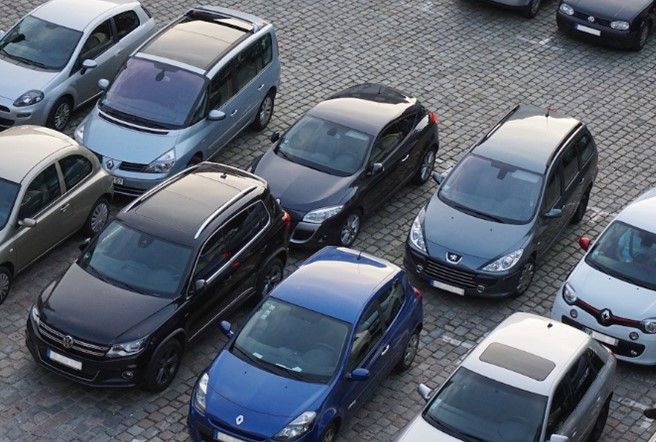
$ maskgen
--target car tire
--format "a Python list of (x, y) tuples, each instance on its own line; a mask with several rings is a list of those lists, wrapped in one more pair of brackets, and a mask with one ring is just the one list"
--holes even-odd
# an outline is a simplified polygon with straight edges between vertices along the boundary
[(532, 256), (530, 259), (525, 262), (520, 273), (520, 277), (518, 281), (515, 289), (514, 296), (519, 296), (526, 292), (530, 286), (535, 273), (535, 260)]
[(284, 264), (280, 258), (273, 258), (267, 262), (267, 263), (260, 271), (257, 278), (256, 295), (258, 301), (264, 298), (282, 281), (284, 273)]
[(11, 286), (12, 280), (12, 276), (10, 270), (3, 266), (0, 266), (0, 305), (4, 302), (8, 296)]
[(182, 346), (177, 339), (172, 338), (158, 348), (152, 356), (147, 368), (144, 380), (144, 385), (145, 389), (154, 392), (159, 392), (165, 390), (171, 383), (175, 377), (179, 368), (182, 355)]
[(270, 91), (265, 97), (261, 103), (259, 108), (255, 119), (251, 126), (252, 130), (260, 131), (267, 127), (270, 121), (273, 114), (274, 107), (275, 101), (275, 95), (273, 91)]
[(592, 431), (590, 435), (587, 440), (587, 442), (594, 442), (598, 441), (601, 437), (609, 414), (609, 410), (611, 398), (609, 395), (599, 415), (596, 420)]
[(70, 120), (73, 110), (73, 104), (71, 99), (67, 97), (61, 97), (54, 104), (46, 122), (47, 127), (62, 132)]
[(97, 235), (106, 225), (109, 218), (110, 208), (109, 200), (105, 197), (100, 197), (96, 202), (89, 213), (84, 225), (84, 233), (91, 237)]
[(195, 154), (189, 161), (187, 164), (187, 167), (191, 167), (196, 165), (202, 162), (202, 156), (199, 154)]
[(587, 208), (589, 200), (589, 196), (592, 188), (588, 188), (585, 193), (584, 193), (570, 222), (571, 224), (575, 224), (580, 222), (584, 218)]
[(641, 21), (638, 32), (636, 36), (636, 40), (633, 44), (632, 49), (637, 52), (641, 50), (645, 45), (647, 41), (649, 34), (651, 30), (651, 22), (647, 21)]
[(337, 435), (338, 429), (337, 425), (333, 422), (328, 427), (324, 432), (320, 438), (320, 442), (333, 442), (337, 439)]
[(362, 218), (361, 211), (356, 210), (349, 213), (345, 218), (339, 229), (338, 236), (338, 242), (340, 246), (347, 247), (351, 247), (358, 235), (361, 227)]
[(426, 183), (430, 178), (434, 168), (434, 165), (437, 152), (437, 147), (433, 146), (424, 153), (424, 154), (417, 170), (413, 178), (413, 182), (418, 185), (422, 185)]
[(530, 0), (528, 4), (524, 7), (523, 11), (523, 15), (527, 18), (531, 19), (537, 16), (538, 13), (541, 5), (541, 0)]
[(417, 329), (410, 337), (406, 345), (406, 347), (401, 358), (397, 364), (396, 369), (397, 372), (402, 373), (410, 369), (413, 363), (416, 356), (418, 350), (419, 338), (419, 332)]

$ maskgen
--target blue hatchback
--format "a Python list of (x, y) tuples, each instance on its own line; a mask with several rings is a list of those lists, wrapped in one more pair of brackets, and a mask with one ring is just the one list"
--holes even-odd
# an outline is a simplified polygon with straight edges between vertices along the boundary
[(395, 265), (373, 256), (348, 249), (327, 247), (312, 256), (263, 300), (236, 334), (229, 331), (229, 324), (223, 322), (223, 328), (231, 337), (217, 357), (199, 379), (192, 393), (188, 427), (193, 440), (244, 441), (333, 441), (340, 429), (392, 369), (407, 370), (414, 360), (422, 327), (422, 293), (411, 286), (405, 273)]

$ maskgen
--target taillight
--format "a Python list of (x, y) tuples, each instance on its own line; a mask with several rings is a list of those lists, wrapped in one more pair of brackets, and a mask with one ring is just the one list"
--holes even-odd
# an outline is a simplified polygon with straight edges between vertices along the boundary
[(419, 300), (421, 300), (423, 299), (423, 295), (421, 291), (418, 288), (414, 287), (413, 286), (413, 290), (416, 296)]
[(291, 226), (291, 216), (285, 211), (283, 211), (283, 217), (282, 217), (285, 228), (289, 229)]
[(438, 120), (438, 118), (437, 114), (431, 111), (428, 112), (430, 121), (435, 124)]

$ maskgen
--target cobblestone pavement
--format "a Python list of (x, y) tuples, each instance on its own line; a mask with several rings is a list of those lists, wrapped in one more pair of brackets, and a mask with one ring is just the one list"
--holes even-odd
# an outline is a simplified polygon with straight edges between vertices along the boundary
[[(656, 80), (656, 37), (639, 53), (610, 50), (567, 38), (558, 32), (555, 21), (556, 0), (546, 1), (536, 20), (527, 20), (515, 13), (472, 0), (399, 1), (332, 0), (328, 1), (284, 0), (225, 1), (221, 4), (271, 19), (278, 29), (282, 64), (282, 81), (272, 122), (265, 133), (246, 132), (219, 153), (217, 160), (242, 167), (267, 148), (269, 132), (284, 129), (315, 103), (346, 86), (365, 81), (383, 82), (415, 95), (439, 114), (441, 142), (437, 163), (439, 171), (448, 170), (478, 137), (518, 101), (548, 106), (587, 121), (600, 147), (600, 170), (587, 215), (581, 225), (570, 227), (539, 268), (530, 291), (518, 299), (499, 301), (466, 299), (425, 289), (425, 327), (415, 365), (407, 374), (390, 376), (340, 436), (342, 441), (390, 440), (423, 405), (414, 388), (420, 381), (436, 388), (480, 339), (514, 310), (549, 315), (555, 291), (582, 254), (575, 241), (581, 234), (597, 235), (617, 211), (644, 190), (656, 185), (654, 84)], [(186, 440), (185, 423), (191, 389), (197, 377), (225, 342), (216, 326), (186, 356), (176, 380), (166, 392), (156, 395), (138, 390), (97, 390), (77, 385), (36, 366), (24, 345), (24, 329), (28, 311), (38, 293), (76, 258), (82, 237), (76, 235), (17, 278), (12, 294), (0, 309), (0, 440)], [(656, 430), (656, 425), (642, 417), (643, 407), (656, 403), (656, 376), (653, 369), (619, 364), (617, 384), (604, 437), (604, 441), (646, 441)], [(432, 181), (421, 187), (406, 187), (385, 208), (367, 221), (355, 246), (401, 265), (405, 238), (414, 215), (436, 189)], [(162, 25), (195, 3), (187, 0), (150, 0), (145, 2)], [(39, 1), (34, 0), (0, 1), (0, 29), (6, 29)], [(294, 251), (288, 273), (308, 254)], [(77, 112), (68, 134), (88, 111), (88, 107)], [(246, 311), (236, 313), (231, 321), (240, 322)], [(117, 199), (114, 210), (119, 210), (127, 200)]]

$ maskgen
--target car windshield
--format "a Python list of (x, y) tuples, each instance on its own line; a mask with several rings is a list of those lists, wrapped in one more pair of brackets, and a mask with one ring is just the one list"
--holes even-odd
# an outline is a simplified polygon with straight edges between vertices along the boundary
[(435, 396), (422, 415), (426, 421), (442, 431), (464, 441), (509, 442), (535, 442), (539, 440), (547, 401), (547, 397), (519, 389), (493, 380), (461, 367)]
[(78, 264), (90, 274), (110, 284), (139, 293), (172, 299), (177, 297), (184, 282), (184, 277), (191, 253), (189, 248), (153, 236), (133, 229), (118, 221), (114, 220), (101, 234), (88, 250), (78, 259)]
[(522, 224), (526, 223), (532, 218), (538, 204), (542, 183), (542, 177), (536, 173), (530, 172), (502, 162), (493, 160), (473, 154), (468, 154), (448, 176), (445, 181), (440, 187), (438, 197), (447, 204), (459, 210), (477, 217), (503, 223)]
[(340, 176), (347, 176), (352, 175), (360, 169), (368, 153), (372, 137), (366, 134), (335, 123), (323, 120), (310, 116), (305, 116), (284, 134), (276, 148), (276, 153), (293, 162), (330, 174)]
[(270, 296), (250, 318), (237, 337), (231, 350), (233, 354), (260, 368), (289, 378), (316, 383), (328, 383), (333, 376), (341, 359), (349, 329), (346, 323), (321, 314), (280, 300)]
[(596, 242), (592, 249), (585, 259), (589, 265), (609, 275), (636, 285), (656, 291), (656, 234), (635, 227), (620, 221), (614, 221)]
[(81, 32), (69, 29), (28, 15), (0, 40), (0, 54), (25, 64), (51, 70), (60, 70), (66, 66), (82, 35)]
[(152, 127), (170, 129), (183, 127), (205, 85), (205, 77), (186, 70), (166, 64), (138, 58), (130, 58), (109, 89), (102, 99), (100, 106), (102, 110), (128, 121)]
[(2, 230), (6, 225), (13, 208), (17, 194), (20, 188), (19, 184), (0, 178), (0, 230)]

